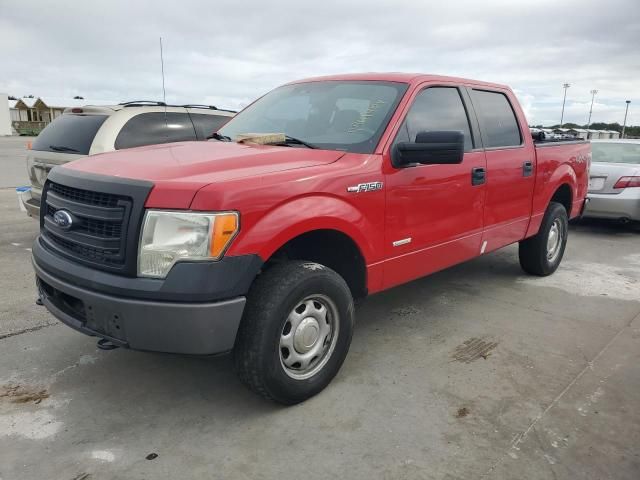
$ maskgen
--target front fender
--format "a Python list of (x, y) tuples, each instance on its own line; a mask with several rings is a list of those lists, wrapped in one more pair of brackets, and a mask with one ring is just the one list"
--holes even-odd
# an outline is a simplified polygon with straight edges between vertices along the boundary
[(380, 240), (380, 236), (372, 235), (366, 236), (363, 232), (383, 232), (381, 226), (377, 226), (352, 204), (336, 196), (316, 194), (292, 199), (270, 210), (264, 215), (255, 219), (242, 219), (241, 232), (229, 250), (229, 255), (242, 255), (248, 252), (257, 253), (265, 262), (273, 253), (290, 240), (304, 233), (316, 230), (329, 229), (338, 231), (350, 237), (358, 246), (367, 264), (376, 261), (376, 241)]

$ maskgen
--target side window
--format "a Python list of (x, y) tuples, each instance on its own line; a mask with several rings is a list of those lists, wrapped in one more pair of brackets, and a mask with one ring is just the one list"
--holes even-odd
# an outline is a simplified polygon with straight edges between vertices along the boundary
[(205, 139), (224, 125), (232, 117), (226, 116), (202, 114), (196, 114), (190, 113), (194, 125), (198, 139), (202, 140)]
[(115, 145), (116, 150), (154, 144), (158, 144), (182, 141), (197, 140), (193, 125), (187, 113), (165, 112), (151, 112), (137, 115), (131, 118), (123, 127), (116, 138)]
[(396, 142), (407, 141), (414, 142), (417, 134), (422, 131), (460, 131), (464, 134), (465, 142), (465, 152), (474, 149), (467, 114), (458, 90), (454, 87), (432, 87), (424, 90), (416, 97), (406, 117), (396, 138)]
[(472, 90), (472, 100), (477, 114), (479, 118), (485, 148), (520, 146), (522, 143), (522, 139), (515, 114), (512, 107), (507, 98), (503, 93), (478, 90)]

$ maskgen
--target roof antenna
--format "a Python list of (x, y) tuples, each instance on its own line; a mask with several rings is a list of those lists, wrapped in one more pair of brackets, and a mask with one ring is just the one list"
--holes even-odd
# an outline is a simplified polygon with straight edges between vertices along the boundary
[(162, 37), (159, 37), (160, 52), (161, 68), (162, 83), (163, 97), (164, 113), (165, 125), (166, 129), (165, 132), (165, 136), (168, 137), (167, 111), (166, 100), (165, 79), (164, 72), (163, 49), (162, 41)]
[(162, 37), (160, 37), (159, 40), (160, 50), (161, 70), (162, 80), (163, 98), (163, 102), (166, 106), (166, 101), (165, 80), (164, 71), (163, 52)]

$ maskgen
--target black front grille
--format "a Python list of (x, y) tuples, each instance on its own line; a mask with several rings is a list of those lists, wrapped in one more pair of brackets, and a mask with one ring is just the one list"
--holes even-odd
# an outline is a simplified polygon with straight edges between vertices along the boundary
[[(110, 238), (117, 237), (121, 237), (122, 233), (122, 222), (107, 221), (90, 218), (80, 218), (81, 223), (74, 228), (74, 231), (83, 231), (90, 235), (106, 237)], [(53, 217), (57, 209), (47, 204), (47, 214)]]
[[(151, 181), (100, 175), (63, 167), (55, 167), (50, 171), (42, 192), (40, 218), (41, 231), (38, 243), (51, 252), (75, 263), (117, 274), (132, 277), (137, 276), (137, 251), (141, 225), (143, 220), (146, 200), (154, 185)], [(71, 224), (67, 226), (65, 220), (71, 219)], [(61, 210), (65, 211), (65, 215), (56, 213)], [(53, 219), (57, 214), (58, 222)]]
[(91, 219), (86, 219), (84, 223), (87, 233), (94, 235), (106, 237), (121, 237), (122, 233), (122, 223), (118, 222), (107, 222), (99, 220)]
[[(122, 269), (126, 261), (126, 234), (133, 201), (129, 196), (80, 189), (49, 181), (46, 186), (43, 198), (45, 205), (42, 228), (43, 237), (48, 241), (49, 246), (66, 256), (94, 265), (102, 266), (108, 269)], [(61, 227), (53, 218), (60, 209), (71, 216), (72, 221), (70, 227)]]
[(96, 192), (75, 188), (51, 182), (49, 186), (49, 189), (60, 196), (73, 201), (97, 206), (108, 207), (114, 207), (118, 206), (118, 201), (123, 197), (116, 195), (106, 193)]
[(115, 256), (110, 252), (103, 249), (84, 246), (54, 235), (48, 236), (52, 242), (62, 248), (79, 256), (88, 260), (111, 265), (117, 265), (122, 263), (121, 259)]

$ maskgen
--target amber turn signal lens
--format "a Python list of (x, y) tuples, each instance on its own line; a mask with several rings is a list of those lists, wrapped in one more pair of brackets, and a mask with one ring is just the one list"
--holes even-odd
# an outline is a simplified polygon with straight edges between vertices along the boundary
[(213, 236), (210, 248), (210, 253), (212, 257), (216, 258), (220, 257), (227, 247), (238, 231), (238, 216), (234, 213), (216, 215), (213, 232)]

